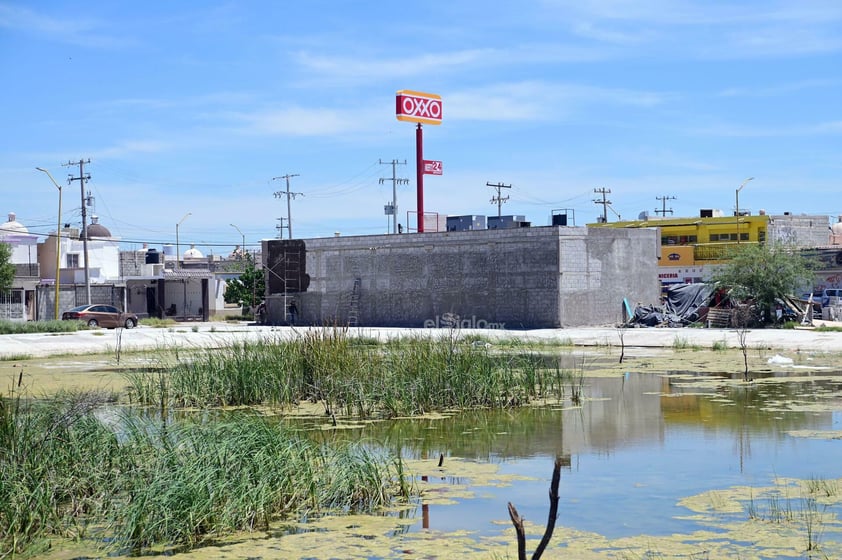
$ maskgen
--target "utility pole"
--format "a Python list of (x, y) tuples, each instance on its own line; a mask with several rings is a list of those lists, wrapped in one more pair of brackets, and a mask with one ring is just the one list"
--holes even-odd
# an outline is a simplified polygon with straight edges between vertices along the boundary
[(89, 173), (85, 175), (84, 168), (85, 163), (90, 164), (90, 158), (86, 161), (81, 159), (77, 162), (70, 161), (62, 166), (66, 166), (64, 167), (79, 165), (79, 176), (75, 177), (71, 175), (68, 176), (68, 184), (72, 184), (72, 181), (79, 181), (81, 193), (81, 211), (82, 225), (81, 234), (83, 241), (84, 265), (84, 269), (86, 292), (86, 304), (91, 305), (91, 297), (89, 263), (88, 248), (88, 239), (86, 222), (87, 216), (87, 204), (84, 185), (91, 178)]
[(612, 201), (606, 199), (606, 195), (611, 193), (610, 189), (603, 188), (599, 188), (594, 190), (594, 192), (602, 195), (602, 199), (594, 199), (593, 202), (597, 204), (601, 204), (603, 206), (603, 210), (602, 223), (607, 223), (607, 211)]
[(282, 230), (283, 230), (285, 226), (283, 224), (285, 218), (281, 217), (276, 218), (276, 219), (279, 223), (275, 227), (275, 228), (277, 232), (277, 239), (282, 239)]
[(655, 209), (656, 216), (659, 212), (663, 218), (668, 211), (672, 216), (673, 212), (673, 208), (666, 209), (666, 200), (674, 200), (677, 198), (674, 196), (666, 196), (661, 197), (656, 197), (656, 200), (662, 201), (662, 210)]
[(501, 205), (509, 200), (510, 196), (501, 197), (501, 188), (512, 188), (512, 185), (506, 185), (500, 182), (496, 184), (491, 183), (487, 181), (486, 186), (492, 187), (497, 189), (497, 195), (492, 197), (490, 204), (497, 204), (498, 210), (498, 218), (502, 217), (501, 216)]
[(396, 173), (396, 165), (407, 165), (406, 159), (402, 162), (394, 159), (390, 162), (383, 162), (382, 159), (378, 161), (380, 165), (392, 165), (392, 178), (380, 178), (378, 183), (382, 184), (386, 181), (391, 181), (393, 189), (392, 205), (391, 205), (393, 228), (393, 234), (397, 232), (397, 222), (398, 210), (396, 192), (396, 185), (401, 184), (409, 184), (409, 179), (405, 178), (397, 178)]
[(286, 183), (286, 191), (276, 191), (274, 194), (275, 198), (281, 198), (282, 196), (286, 196), (287, 202), (287, 225), (286, 227), (288, 231), (289, 239), (292, 239), (291, 218), (291, 199), (294, 199), (298, 195), (304, 196), (304, 193), (296, 192), (290, 192), (290, 178), (300, 176), (297, 174), (288, 174), (274, 178), (272, 180), (285, 179)]

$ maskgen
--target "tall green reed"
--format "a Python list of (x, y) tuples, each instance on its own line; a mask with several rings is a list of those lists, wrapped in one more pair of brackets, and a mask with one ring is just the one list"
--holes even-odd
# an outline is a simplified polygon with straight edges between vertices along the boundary
[(190, 422), (139, 416), (101, 406), (108, 400), (92, 394), (67, 395), (50, 404), (17, 398), (3, 400), (0, 409), (0, 556), (38, 552), (40, 544), (54, 537), (83, 538), (94, 531), (120, 552), (139, 552), (156, 545), (194, 547), (209, 538), (240, 530), (266, 529), (275, 520), (334, 511), (369, 511), (407, 496), (408, 487), (400, 460), (360, 444), (321, 444), (271, 424), (252, 414), (243, 413), (225, 421)]
[(570, 380), (571, 374), (545, 365), (545, 356), (529, 351), (507, 354), (491, 352), (486, 345), (465, 344), (456, 337), (406, 339), (381, 346), (354, 343), (340, 327), (306, 331), (300, 338), (292, 340), (266, 339), (255, 342), (241, 342), (225, 348), (200, 351), (188, 359), (177, 360), (165, 368), (166, 382), (160, 382), (161, 371), (127, 374), (133, 392), (144, 404), (183, 407), (271, 405), (284, 406), (306, 401), (322, 403), (327, 415), (339, 414), (363, 417), (417, 415), (432, 411), (461, 408), (520, 406), (536, 398), (564, 398), (564, 387), (560, 379)]
[(0, 401), (0, 557), (20, 553), (47, 535), (82, 536), (87, 532), (90, 518), (107, 514), (113, 506), (110, 497), (115, 491), (114, 473), (121, 470), (117, 442), (114, 434), (92, 415), (92, 411), (110, 398), (106, 395), (95, 393), (61, 394), (52, 402), (38, 402), (27, 399), (18, 394)]

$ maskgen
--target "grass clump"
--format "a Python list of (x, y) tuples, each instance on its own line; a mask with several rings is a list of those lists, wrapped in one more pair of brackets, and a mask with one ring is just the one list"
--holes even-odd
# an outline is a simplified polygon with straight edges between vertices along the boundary
[(681, 336), (675, 335), (672, 345), (673, 350), (685, 350), (700, 351), (702, 348), (698, 345), (691, 342), (689, 338)]
[(283, 406), (305, 401), (321, 402), (327, 415), (339, 414), (364, 418), (414, 415), (434, 411), (483, 407), (497, 408), (523, 405), (536, 398), (563, 398), (572, 375), (556, 366), (546, 367), (544, 357), (534, 352), (522, 351), (515, 354), (491, 353), (485, 344), (467, 343), (454, 336), (437, 339), (421, 338), (387, 342), (383, 345), (361, 344), (338, 327), (307, 331), (294, 340), (272, 339), (237, 343), (224, 348), (201, 351), (189, 360), (178, 360), (155, 372), (132, 372), (127, 376), (133, 394), (141, 403), (170, 407), (243, 406), (256, 405)]
[(33, 355), (24, 353), (20, 353), (18, 354), (11, 354), (3, 356), (0, 356), (0, 361), (21, 361), (31, 359)]
[(177, 324), (177, 323), (174, 319), (168, 318), (161, 319), (156, 317), (148, 317), (140, 319), (140, 324), (154, 328), (165, 328), (173, 326)]
[(50, 535), (84, 537), (91, 518), (102, 518), (108, 515), (113, 503), (105, 497), (115, 494), (117, 481), (112, 474), (120, 470), (119, 447), (115, 435), (90, 413), (108, 399), (105, 395), (96, 393), (63, 394), (55, 401), (48, 402), (24, 400), (20, 394), (0, 400), (0, 523), (0, 557), (19, 555)]
[(369, 512), (403, 498), (414, 491), (399, 459), (361, 444), (320, 444), (246, 413), (229, 420), (198, 423), (157, 419), (105, 410), (106, 395), (76, 394), (48, 403), (24, 399), (19, 395), (0, 401), (0, 530), (0, 557), (37, 554), (54, 537), (84, 538), (96, 530), (98, 539), (113, 552), (139, 554), (153, 546), (189, 548), (201, 545), (209, 539), (236, 531), (266, 529), (271, 521), (331, 512)]
[(392, 460), (356, 443), (333, 447), (316, 444), (252, 416), (246, 415), (234, 421), (196, 425), (182, 424), (158, 431), (142, 420), (131, 427), (131, 456), (139, 459), (126, 494), (131, 498), (119, 512), (115, 526), (117, 541), (134, 550), (146, 548), (159, 543), (176, 543), (193, 548), (209, 536), (217, 536), (236, 531), (267, 530), (271, 521), (292, 516), (311, 515), (328, 511), (368, 512), (391, 503), (401, 485), (392, 480), (396, 472)]
[(86, 325), (78, 321), (64, 321), (60, 320), (42, 321), (18, 321), (0, 320), (0, 335), (7, 334), (51, 333), (62, 332), (74, 332), (87, 329)]

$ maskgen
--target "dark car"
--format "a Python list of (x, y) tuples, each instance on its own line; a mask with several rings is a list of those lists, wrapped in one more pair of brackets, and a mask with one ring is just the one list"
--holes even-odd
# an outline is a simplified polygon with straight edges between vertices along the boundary
[(120, 327), (131, 328), (135, 327), (138, 323), (138, 318), (136, 314), (122, 312), (114, 306), (101, 304), (90, 304), (76, 307), (65, 312), (61, 315), (63, 320), (76, 320), (84, 322), (89, 326), (93, 327), (116, 328)]

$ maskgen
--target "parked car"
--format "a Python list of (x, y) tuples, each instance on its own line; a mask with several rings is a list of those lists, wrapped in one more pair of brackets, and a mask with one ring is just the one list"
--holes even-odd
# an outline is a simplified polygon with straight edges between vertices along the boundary
[[(813, 292), (813, 302), (820, 305), (822, 307), (828, 307), (831, 302), (831, 298), (842, 298), (842, 289), (836, 288), (828, 288), (823, 290)], [(805, 301), (807, 301), (810, 295), (808, 292), (800, 297)]]
[(838, 298), (842, 297), (842, 289), (834, 288), (829, 288), (822, 291), (822, 306), (825, 307), (829, 306), (831, 302), (831, 298)]
[(119, 328), (117, 327), (134, 328), (138, 323), (138, 318), (136, 314), (123, 312), (114, 306), (101, 304), (90, 304), (76, 307), (65, 312), (61, 315), (63, 320), (76, 320), (84, 322), (90, 327)]

